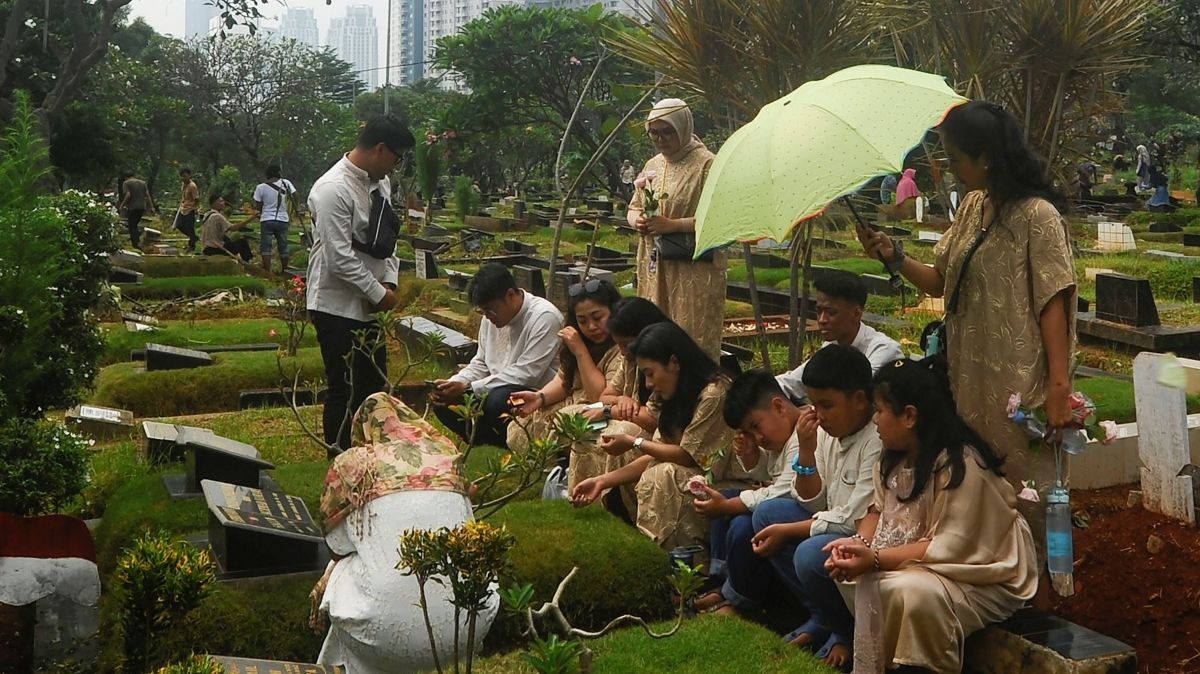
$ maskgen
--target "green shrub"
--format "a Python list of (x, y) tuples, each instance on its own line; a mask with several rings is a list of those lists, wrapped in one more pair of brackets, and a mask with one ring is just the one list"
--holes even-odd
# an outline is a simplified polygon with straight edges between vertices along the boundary
[(195, 298), (215, 291), (228, 290), (237, 295), (240, 291), (243, 295), (260, 296), (265, 294), (268, 283), (261, 279), (244, 275), (236, 276), (212, 276), (165, 278), (145, 278), (141, 284), (122, 286), (121, 293), (123, 297), (136, 300), (165, 300)]
[(38, 515), (58, 511), (82, 491), (88, 479), (88, 447), (92, 443), (62, 426), (43, 421), (19, 418), (13, 418), (0, 423), (0, 511), (20, 515)]
[(458, 222), (465, 222), (465, 216), (474, 215), (478, 209), (481, 196), (474, 190), (474, 183), (469, 176), (458, 176), (455, 181), (454, 189), (455, 199), (455, 210)]
[[(218, 194), (222, 196), (231, 210), (240, 209), (243, 204), (243, 197), (247, 191), (238, 167), (231, 165), (226, 165), (219, 169), (210, 189), (210, 194)], [(208, 195), (202, 195), (202, 204), (208, 204)]]
[(143, 534), (120, 558), (114, 576), (115, 592), (121, 604), (120, 618), (125, 664), (131, 671), (145, 671), (147, 667), (172, 658), (160, 658), (159, 640), (186, 615), (198, 606), (210, 590), (216, 578), (216, 567), (207, 551), (202, 551), (183, 541), (173, 541), (168, 535), (161, 534)]
[(419, 137), (414, 150), (413, 164), (416, 177), (417, 185), (421, 191), (421, 196), (428, 209), (432, 207), (432, 203), (436, 196), (439, 173), (439, 150), (436, 146), (436, 137), (427, 132), (425, 137)]
[(132, 478), (115, 490), (106, 505), (103, 518), (95, 533), (97, 560), (102, 580), (115, 570), (117, 559), (122, 549), (143, 532), (153, 530), (181, 536), (207, 531), (208, 515), (203, 499), (171, 499), (158, 472)]
[[(670, 571), (666, 554), (650, 539), (597, 506), (577, 510), (564, 501), (512, 502), (488, 521), (494, 525), (504, 524), (517, 540), (511, 553), (512, 573), (501, 580), (501, 588), (529, 582), (534, 586), (533, 606), (537, 607), (551, 598), (560, 581), (577, 565), (579, 571), (568, 588), (561, 605), (572, 624), (583, 629), (597, 629), (613, 618), (628, 613), (653, 620), (671, 614), (670, 593), (667, 579)], [(512, 617), (501, 617), (487, 638), (492, 645), (517, 640), (518, 624)]]
[(225, 667), (209, 656), (194, 655), (189, 658), (180, 662), (173, 663), (158, 670), (157, 674), (226, 674)]

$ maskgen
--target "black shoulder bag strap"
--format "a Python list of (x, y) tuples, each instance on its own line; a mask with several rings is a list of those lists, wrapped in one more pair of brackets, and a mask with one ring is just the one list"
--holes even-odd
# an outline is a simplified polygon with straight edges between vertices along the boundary
[(946, 306), (946, 315), (955, 314), (958, 305), (962, 287), (969, 265), (975, 254), (986, 238), (990, 230), (997, 225), (1000, 216), (999, 208), (991, 223), (979, 231), (974, 238), (965, 256), (952, 293)]

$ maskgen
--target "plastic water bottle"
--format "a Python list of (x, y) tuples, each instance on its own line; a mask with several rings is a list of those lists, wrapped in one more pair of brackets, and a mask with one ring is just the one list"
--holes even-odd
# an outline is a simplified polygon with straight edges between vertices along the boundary
[(1068, 580), (1073, 572), (1073, 558), (1072, 519), (1069, 501), (1069, 491), (1059, 483), (1048, 493), (1046, 512), (1047, 560), (1049, 572), (1056, 586), (1063, 585), (1069, 588), (1072, 583)]

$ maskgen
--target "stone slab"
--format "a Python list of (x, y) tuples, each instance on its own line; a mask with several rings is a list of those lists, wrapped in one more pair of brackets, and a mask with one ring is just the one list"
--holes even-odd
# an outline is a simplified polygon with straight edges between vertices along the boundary
[(968, 638), (965, 647), (964, 660), (965, 670), (974, 674), (1011, 674), (1015, 672), (1037, 672), (1041, 674), (1133, 674), (1137, 671), (1136, 654), (1133, 648), (1121, 642), (1056, 616), (1027, 608), (1021, 610), (1001, 624), (988, 627)]
[(153, 466), (168, 463), (183, 462), (186, 457), (186, 446), (178, 441), (180, 431), (184, 429), (191, 435), (202, 434), (213, 434), (211, 430), (203, 428), (171, 424), (145, 419), (142, 423), (142, 430), (144, 441), (143, 449), (145, 458)]
[(181, 427), (176, 440), (187, 449), (186, 469), (187, 487), (190, 493), (200, 493), (201, 480), (208, 479), (251, 487), (256, 487), (261, 484), (261, 470), (273, 469), (274, 465), (262, 459), (257, 450), (251, 445), (211, 433), (200, 433)]
[(1185, 233), (1183, 235), (1183, 245), (1186, 247), (1200, 247), (1200, 233)]
[(1182, 327), (1160, 326), (1134, 327), (1097, 318), (1094, 312), (1077, 314), (1077, 332), (1081, 336), (1136, 349), (1157, 352), (1171, 352), (1190, 357), (1200, 356), (1200, 326)]
[(1156, 326), (1160, 325), (1157, 309), (1148, 280), (1117, 273), (1105, 273), (1096, 275), (1096, 316), (1100, 319), (1140, 327)]
[(117, 266), (111, 266), (109, 273), (109, 280), (113, 283), (118, 283), (141, 284), (143, 280), (143, 274), (137, 271)]
[(427, 335), (440, 335), (443, 346), (454, 363), (466, 363), (473, 357), (478, 348), (478, 343), (464, 334), (456, 330), (420, 316), (406, 316), (400, 318), (397, 324), (397, 330), (401, 339), (410, 344), (410, 348), (420, 348), (419, 339)]
[(209, 656), (224, 667), (225, 674), (344, 674), (343, 670), (339, 667), (296, 662), (222, 656)]
[(208, 542), (222, 575), (243, 577), (269, 575), (319, 569), (319, 547), (324, 540), (321, 530), (312, 517), (302, 499), (276, 490), (253, 488), (203, 479), (201, 486), (209, 513)]
[(506, 239), (502, 241), (502, 248), (506, 253), (522, 255), (537, 255), (537, 245), (528, 243), (515, 239)]
[(1175, 233), (1182, 232), (1183, 228), (1178, 225), (1170, 223), (1162, 223), (1156, 222), (1149, 225), (1148, 231), (1152, 233)]
[(514, 265), (511, 270), (517, 285), (521, 288), (534, 295), (540, 297), (545, 298), (547, 294), (543, 270), (539, 268), (525, 265)]
[[(208, 354), (223, 353), (265, 352), (279, 350), (280, 344), (272, 342), (264, 343), (238, 344), (211, 345), (199, 346), (192, 350)], [(144, 361), (146, 357), (146, 349), (131, 349), (130, 354), (130, 361)]]
[(134, 427), (134, 416), (131, 411), (93, 405), (79, 405), (66, 412), (65, 419), (68, 425), (83, 434), (97, 440), (104, 440), (121, 437), (129, 437)]
[[(1179, 519), (1191, 525), (1196, 523), (1194, 488), (1191, 476), (1180, 473), (1182, 468), (1191, 463), (1186, 410), (1186, 394), (1183, 389), (1159, 383), (1160, 368), (1165, 361), (1165, 355), (1143, 352), (1134, 358), (1134, 380), (1135, 400), (1140, 428), (1138, 448), (1142, 465), (1140, 481), (1145, 509)], [(1194, 372), (1200, 371), (1200, 361), (1179, 359), (1176, 365)]]
[(195, 350), (150, 343), (145, 346), (146, 371), (153, 371), (179, 369), (185, 369), (212, 365), (214, 361), (212, 356), (206, 352)]
[(439, 278), (439, 271), (437, 261), (435, 256), (430, 250), (415, 250), (415, 271), (417, 279), (428, 280), (435, 280)]

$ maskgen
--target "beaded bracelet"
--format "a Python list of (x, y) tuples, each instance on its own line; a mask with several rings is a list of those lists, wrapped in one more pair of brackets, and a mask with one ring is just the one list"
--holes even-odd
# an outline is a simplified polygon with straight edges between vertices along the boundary
[(866, 540), (865, 538), (860, 535), (860, 534), (856, 533), (850, 537), (859, 541), (869, 548), (871, 547), (871, 542)]
[(811, 466), (801, 465), (799, 462), (799, 457), (797, 456), (792, 465), (793, 471), (798, 475), (804, 477), (811, 476), (817, 474), (817, 470), (815, 466)]

